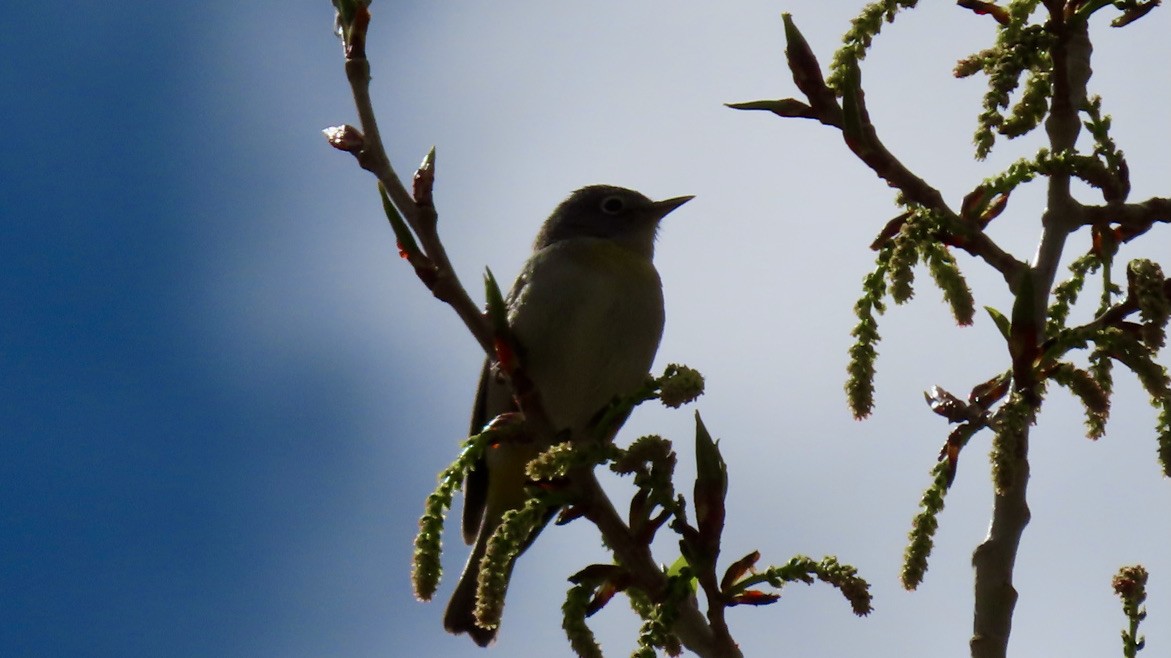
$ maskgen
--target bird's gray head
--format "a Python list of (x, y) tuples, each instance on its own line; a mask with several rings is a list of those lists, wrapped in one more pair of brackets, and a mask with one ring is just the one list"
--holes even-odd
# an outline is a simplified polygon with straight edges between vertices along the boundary
[(653, 256), (653, 245), (659, 222), (666, 215), (693, 197), (683, 196), (656, 202), (633, 190), (609, 185), (590, 185), (577, 190), (560, 203), (541, 228), (534, 243), (534, 251), (563, 240), (584, 237), (591, 237), (608, 239), (648, 257)]

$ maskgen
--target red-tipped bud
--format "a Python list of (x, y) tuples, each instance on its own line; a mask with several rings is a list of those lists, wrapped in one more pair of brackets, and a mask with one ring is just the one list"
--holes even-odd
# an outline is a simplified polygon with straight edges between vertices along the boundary
[(870, 245), (870, 250), (879, 251), (889, 243), (891, 239), (899, 233), (911, 216), (912, 212), (905, 212), (888, 221), (880, 233)]
[(1006, 372), (974, 387), (968, 397), (969, 402), (985, 410), (998, 401), (1008, 392), (1011, 378)]
[(987, 227), (989, 223), (1003, 212), (1007, 205), (1009, 196), (1006, 194), (1001, 194), (996, 196), (992, 199), (979, 217), (976, 223), (978, 227), (982, 230)]
[(731, 598), (729, 605), (749, 605), (758, 606), (771, 604), (779, 600), (780, 596), (779, 594), (763, 592), (759, 590), (747, 590)]
[(435, 179), (435, 163), (436, 151), (434, 146), (425, 157), (414, 174), (412, 195), (416, 204), (421, 207), (428, 208), (434, 207), (433, 196), (433, 190)]
[(364, 135), (354, 126), (348, 125), (334, 126), (324, 129), (323, 132), (328, 142), (333, 148), (356, 155), (365, 147)]
[(729, 589), (747, 573), (754, 570), (754, 566), (759, 560), (761, 556), (760, 551), (753, 551), (729, 566), (721, 580), (720, 587), (723, 591)]
[(979, 0), (957, 0), (957, 5), (964, 8), (971, 10), (978, 15), (989, 15), (1002, 25), (1007, 25), (1011, 22), (1011, 18), (1007, 10), (991, 2), (987, 2)]
[(924, 396), (932, 411), (946, 418), (949, 423), (957, 423), (970, 419), (968, 405), (952, 394), (938, 386), (933, 386), (928, 392), (924, 392)]

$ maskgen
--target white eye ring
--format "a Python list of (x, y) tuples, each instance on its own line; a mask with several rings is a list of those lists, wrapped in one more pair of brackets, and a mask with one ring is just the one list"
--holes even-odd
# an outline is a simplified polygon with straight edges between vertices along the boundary
[(620, 196), (608, 196), (601, 201), (600, 208), (604, 213), (612, 215), (617, 214), (625, 208), (625, 202)]

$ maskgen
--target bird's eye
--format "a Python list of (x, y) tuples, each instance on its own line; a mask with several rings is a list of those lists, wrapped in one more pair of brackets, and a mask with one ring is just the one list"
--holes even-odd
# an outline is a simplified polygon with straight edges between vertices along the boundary
[(600, 206), (603, 212), (613, 215), (622, 211), (625, 206), (624, 200), (617, 196), (610, 196), (603, 199)]

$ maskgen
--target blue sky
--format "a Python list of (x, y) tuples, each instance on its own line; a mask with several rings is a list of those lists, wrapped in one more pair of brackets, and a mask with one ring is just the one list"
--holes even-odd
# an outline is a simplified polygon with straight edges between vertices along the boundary
[[(431, 298), (398, 259), (370, 177), (324, 143), (321, 128), (354, 120), (328, 1), (310, 3), (89, 4), (31, 5), (0, 27), (0, 113), (7, 127), (0, 159), (0, 654), (7, 656), (474, 656), (479, 649), (441, 630), (442, 606), (466, 552), (454, 533), (446, 541), (448, 574), (435, 603), (416, 603), (408, 586), (410, 544), (423, 500), (463, 436), (481, 356), (452, 313)], [(965, 451), (926, 582), (917, 593), (903, 593), (896, 580), (906, 531), (946, 428), (922, 403), (921, 392), (936, 383), (959, 393), (1005, 367), (1004, 347), (990, 321), (960, 331), (929, 287), (883, 318), (877, 414), (865, 423), (850, 420), (841, 392), (853, 301), (872, 260), (868, 242), (894, 212), (890, 193), (821, 125), (726, 110), (723, 102), (796, 95), (782, 60), (781, 11), (790, 11), (825, 64), (859, 3), (743, 2), (716, 8), (663, 2), (493, 3), (477, 0), (454, 6), (376, 2), (370, 49), (376, 102), (392, 158), (405, 176), (432, 145), (438, 146), (440, 225), (460, 274), (473, 285), (486, 265), (506, 280), (519, 268), (538, 224), (568, 191), (594, 181), (622, 184), (656, 197), (698, 195), (663, 226), (657, 253), (669, 314), (658, 366), (683, 361), (705, 372), (710, 390), (697, 406), (725, 451), (732, 477), (727, 554), (759, 549), (775, 564), (796, 553), (839, 555), (872, 581), (877, 612), (862, 621), (827, 587), (795, 587), (774, 607), (732, 611), (733, 630), (749, 654), (852, 655), (881, 646), (906, 656), (965, 655), (970, 623), (970, 551), (985, 533), (990, 503), (985, 436)], [(1162, 656), (1171, 644), (1171, 490), (1154, 462), (1153, 413), (1131, 378), (1122, 375), (1108, 437), (1094, 444), (1082, 438), (1079, 406), (1060, 391), (1046, 404), (1033, 442), (1032, 521), (1021, 547), (1014, 655), (1111, 656), (1123, 621), (1108, 581), (1119, 565), (1143, 562), (1151, 571), (1147, 651)], [(953, 60), (992, 43), (993, 24), (947, 3), (926, 3), (888, 28), (862, 69), (874, 120), (891, 149), (956, 202), (977, 182), (1039, 144), (1004, 144), (985, 164), (971, 161), (970, 136), (984, 81), (951, 79)], [(1102, 94), (1133, 172), (1134, 200), (1171, 193), (1171, 147), (1166, 126), (1169, 13), (1160, 8), (1129, 29), (1112, 30), (1096, 18), (1093, 92)], [(519, 566), (495, 655), (568, 653), (557, 621), (564, 577), (605, 554), (583, 524), (545, 533)], [(1017, 194), (991, 234), (1022, 259), (1033, 250), (1042, 195), (1031, 189)], [(647, 408), (633, 418), (627, 434), (662, 433), (688, 455), (692, 413)], [(629, 652), (636, 623), (619, 602), (597, 616), (599, 635), (616, 655)], [(960, 257), (980, 303), (1006, 308), (1003, 285), (969, 258)], [(1165, 226), (1124, 256), (1169, 260)], [(658, 559), (675, 559), (666, 541)]]

